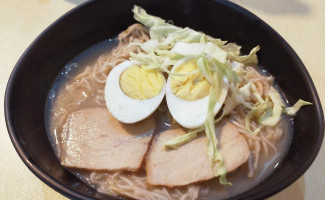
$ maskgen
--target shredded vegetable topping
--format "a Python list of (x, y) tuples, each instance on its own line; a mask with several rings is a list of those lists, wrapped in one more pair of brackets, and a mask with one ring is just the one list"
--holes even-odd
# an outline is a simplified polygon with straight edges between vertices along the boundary
[[(207, 115), (204, 125), (195, 129), (189, 130), (187, 134), (172, 139), (166, 142), (165, 146), (171, 148), (176, 149), (196, 138), (200, 132), (205, 131), (207, 140), (207, 153), (212, 163), (217, 165), (218, 168), (215, 174), (219, 179), (220, 183), (224, 185), (231, 185), (226, 178), (227, 171), (224, 165), (223, 159), (218, 149), (218, 142), (216, 134), (216, 123), (229, 114), (238, 106), (242, 106), (249, 111), (245, 119), (245, 125), (247, 130), (250, 134), (255, 135), (265, 126), (273, 127), (280, 121), (282, 113), (293, 115), (304, 105), (311, 105), (311, 103), (305, 101), (299, 100), (294, 106), (286, 108), (283, 99), (277, 90), (272, 86), (267, 94), (260, 93), (256, 85), (250, 80), (244, 77), (250, 72), (244, 67), (248, 65), (252, 66), (257, 65), (258, 59), (256, 54), (260, 49), (259, 45), (252, 49), (248, 55), (241, 55), (240, 46), (234, 43), (228, 43), (189, 28), (181, 28), (168, 23), (164, 19), (147, 14), (145, 10), (135, 5), (133, 10), (135, 19), (149, 28), (150, 38), (147, 42), (129, 44), (139, 46), (143, 51), (143, 53), (130, 53), (130, 59), (140, 65), (150, 69), (156, 69), (171, 75), (185, 75), (170, 72), (170, 67), (174, 65), (181, 59), (189, 57), (196, 59), (199, 71), (208, 81), (210, 85)], [(222, 112), (216, 120), (215, 117), (214, 109), (222, 94), (227, 95), (225, 101), (222, 100), (223, 107)]]
[(295, 115), (299, 110), (302, 106), (308, 105), (312, 105), (312, 103), (299, 99), (292, 107), (289, 107), (285, 109), (285, 113), (289, 115)]

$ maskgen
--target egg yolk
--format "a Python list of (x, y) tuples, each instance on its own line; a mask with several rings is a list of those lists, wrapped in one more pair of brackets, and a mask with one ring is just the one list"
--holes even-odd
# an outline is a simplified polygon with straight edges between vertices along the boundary
[(138, 66), (131, 66), (124, 71), (121, 76), (120, 79), (119, 83), (122, 90), (127, 96), (131, 98), (140, 100), (149, 99), (154, 97), (159, 94), (162, 89), (164, 85), (164, 79), (163, 75), (159, 72), (155, 70), (148, 70), (142, 67)]
[[(185, 62), (178, 67), (174, 70), (174, 73), (187, 74), (192, 72), (193, 73), (188, 75), (184, 75), (176, 76), (178, 75), (173, 75), (171, 81), (171, 85), (170, 85), (173, 92), (176, 96), (184, 100), (191, 101), (197, 100), (201, 99), (205, 97), (209, 94), (210, 87), (210, 83), (208, 81), (198, 70), (197, 64), (196, 63), (196, 59)], [(195, 69), (197, 72), (193, 72)]]

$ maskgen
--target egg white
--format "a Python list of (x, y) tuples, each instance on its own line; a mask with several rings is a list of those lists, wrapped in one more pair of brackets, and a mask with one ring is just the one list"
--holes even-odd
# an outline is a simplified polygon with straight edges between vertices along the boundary
[(115, 118), (121, 122), (126, 123), (135, 123), (144, 119), (151, 115), (157, 108), (160, 104), (165, 94), (166, 81), (164, 78), (164, 85), (162, 89), (159, 94), (154, 97), (150, 99), (142, 100), (133, 99), (129, 97), (124, 93), (120, 87), (119, 81), (122, 73), (129, 67), (136, 65), (131, 61), (126, 61), (114, 67), (110, 73), (107, 78), (105, 89), (105, 98), (107, 107), (109, 111)]
[[(207, 116), (208, 108), (209, 95), (201, 99), (192, 101), (187, 101), (180, 98), (175, 95), (172, 90), (171, 85), (171, 81), (172, 77), (170, 75), (167, 81), (166, 94), (166, 99), (169, 110), (174, 119), (182, 126), (189, 129), (198, 128), (204, 124)], [(223, 80), (222, 90), (219, 98), (215, 106), (214, 111), (215, 116), (221, 108), (227, 95), (228, 89), (228, 81), (226, 77), (224, 77)], [(183, 63), (193, 59), (193, 57), (186, 57), (177, 62), (173, 67), (171, 71), (173, 72)]]

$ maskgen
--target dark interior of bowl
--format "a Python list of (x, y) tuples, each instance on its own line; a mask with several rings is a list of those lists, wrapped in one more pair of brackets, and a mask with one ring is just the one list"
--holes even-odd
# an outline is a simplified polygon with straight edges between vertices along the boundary
[(58, 191), (70, 197), (82, 199), (95, 198), (110, 199), (99, 194), (76, 178), (60, 165), (48, 141), (44, 125), (44, 111), (47, 94), (53, 82), (62, 68), (73, 58), (86, 49), (98, 42), (114, 37), (128, 26), (134, 22), (131, 11), (133, 5), (137, 4), (143, 7), (150, 13), (166, 19), (172, 19), (175, 24), (183, 27), (188, 26), (196, 30), (202, 31), (212, 36), (240, 44), (245, 52), (257, 45), (261, 46), (259, 57), (260, 62), (276, 79), (291, 104), (300, 98), (312, 102), (313, 106), (307, 107), (301, 110), (294, 120), (294, 136), (291, 147), (285, 159), (273, 174), (256, 187), (234, 198), (235, 199), (257, 199), (269, 196), (279, 191), (292, 183), (304, 173), (314, 160), (320, 148), (323, 137), (323, 112), (314, 86), (303, 64), (291, 48), (275, 31), (254, 15), (230, 2), (207, 0), (143, 0), (139, 1), (125, 0), (114, 1), (94, 1), (80, 7), (65, 15), (41, 34), (23, 55), (17, 64), (10, 79), (6, 93), (5, 108), (8, 130), (15, 148), (25, 163), (39, 178)]

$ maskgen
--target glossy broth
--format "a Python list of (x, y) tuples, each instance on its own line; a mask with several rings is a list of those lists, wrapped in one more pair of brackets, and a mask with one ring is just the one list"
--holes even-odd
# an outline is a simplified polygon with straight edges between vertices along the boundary
[[(45, 118), (48, 137), (51, 143), (53, 149), (58, 157), (60, 159), (60, 136), (65, 119), (61, 121), (57, 119), (58, 113), (66, 112), (63, 108), (71, 102), (77, 101), (82, 98), (83, 95), (82, 90), (78, 91), (71, 91), (69, 86), (75, 82), (77, 77), (83, 70), (86, 66), (91, 65), (96, 62), (97, 58), (102, 54), (109, 53), (112, 49), (118, 43), (118, 39), (112, 39), (95, 45), (79, 55), (66, 65), (57, 78), (49, 92), (46, 108)], [(275, 144), (278, 149), (278, 153), (267, 156), (260, 156), (259, 163), (259, 167), (252, 178), (247, 178), (248, 170), (248, 164), (246, 163), (233, 172), (227, 174), (227, 178), (234, 186), (222, 186), (216, 178), (207, 182), (201, 183), (200, 199), (222, 199), (229, 198), (252, 188), (270, 175), (277, 167), (286, 154), (290, 145), (292, 134), (292, 120), (288, 117), (283, 117), (281, 122), (283, 126), (283, 134), (281, 139)], [(156, 120), (157, 134), (169, 128), (172, 120), (165, 101), (163, 101), (158, 110), (154, 113)], [(71, 111), (81, 110), (85, 108), (98, 107), (96, 101), (97, 93), (93, 92), (92, 94), (78, 104), (78, 106)], [(96, 187), (89, 181), (89, 176), (90, 172), (70, 169), (70, 171), (83, 181), (92, 187)], [(261, 73), (267, 73), (266, 70), (260, 70)]]

